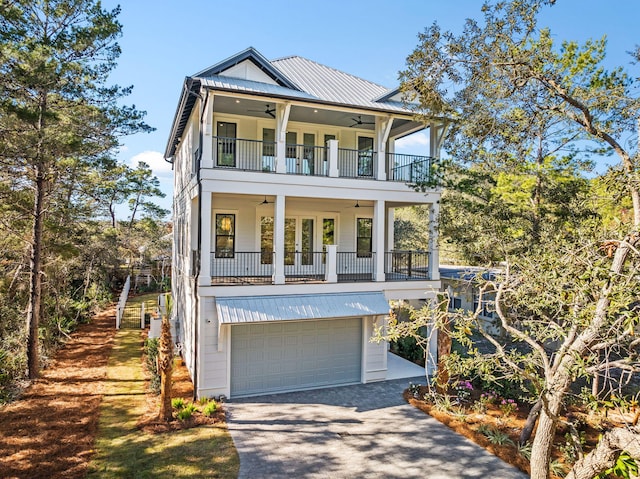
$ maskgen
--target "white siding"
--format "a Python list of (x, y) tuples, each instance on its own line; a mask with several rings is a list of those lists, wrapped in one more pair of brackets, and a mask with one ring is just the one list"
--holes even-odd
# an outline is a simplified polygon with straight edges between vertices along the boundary
[(363, 382), (371, 382), (385, 379), (387, 370), (387, 351), (388, 345), (386, 341), (374, 342), (371, 341), (376, 328), (384, 324), (385, 316), (377, 316), (375, 317), (368, 317), (363, 319), (364, 325), (363, 331), (364, 349), (363, 361), (364, 359)]

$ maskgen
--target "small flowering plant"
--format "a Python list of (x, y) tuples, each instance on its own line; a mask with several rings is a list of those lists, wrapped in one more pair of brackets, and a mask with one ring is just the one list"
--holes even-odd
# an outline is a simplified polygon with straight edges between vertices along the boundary
[(465, 401), (469, 399), (473, 390), (473, 387), (470, 381), (467, 380), (463, 381), (458, 381), (455, 387), (457, 396), (460, 400)]
[(487, 404), (495, 404), (498, 400), (498, 396), (495, 392), (491, 391), (487, 391), (482, 393), (479, 399), (480, 402), (486, 405)]
[(505, 416), (509, 416), (518, 410), (518, 405), (516, 401), (512, 399), (502, 399), (500, 403), (500, 408), (502, 412)]

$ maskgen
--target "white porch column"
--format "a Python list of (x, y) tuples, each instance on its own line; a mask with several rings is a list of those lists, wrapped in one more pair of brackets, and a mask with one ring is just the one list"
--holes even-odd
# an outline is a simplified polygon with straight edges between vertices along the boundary
[(385, 236), (385, 202), (382, 200), (375, 200), (373, 206), (373, 214), (372, 249), (375, 253), (374, 276), (374, 281), (385, 281), (384, 267), (385, 251), (385, 244), (384, 240)]
[(429, 254), (429, 262), (428, 266), (429, 270), (429, 275), (431, 280), (440, 280), (439, 269), (438, 227), (439, 215), (439, 203), (437, 202), (430, 205), (429, 212), (429, 240), (428, 244)]
[(385, 118), (375, 117), (375, 123), (376, 139), (375, 150), (377, 153), (377, 167), (375, 175), (377, 180), (386, 181), (386, 146), (387, 142), (393, 122), (393, 118)]
[(276, 173), (286, 174), (286, 133), (289, 115), (290, 113), (291, 105), (287, 103), (288, 104), (277, 104), (276, 109)]
[[(211, 286), (211, 260), (212, 212), (212, 206), (211, 193), (203, 190), (201, 197), (197, 199), (200, 201), (200, 218), (199, 223), (200, 233), (200, 269), (198, 279), (198, 284), (204, 286)], [(192, 234), (197, 234), (195, 227)]]
[(273, 239), (274, 261), (273, 284), (284, 284), (285, 282), (284, 268), (285, 246), (285, 240), (284, 235), (285, 231), (285, 203), (286, 197), (283, 195), (277, 195), (275, 199), (274, 212)]
[(214, 95), (210, 93), (208, 95), (207, 90), (203, 89), (201, 91), (201, 96), (205, 99), (204, 110), (204, 117), (201, 127), (203, 131), (201, 150), (201, 158), (200, 169), (213, 168), (214, 163), (213, 162), (213, 107)]
[(327, 151), (328, 171), (328, 177), (339, 177), (338, 162), (338, 140), (328, 140), (327, 145), (328, 153)]
[(440, 158), (440, 152), (445, 133), (448, 125), (445, 123), (438, 123), (432, 122), (430, 125), (430, 143), (429, 148), (430, 152), (430, 156), (434, 158)]
[(325, 276), (325, 281), (328, 283), (337, 283), (337, 245), (326, 245), (326, 253)]
[(395, 242), (394, 226), (395, 216), (395, 208), (387, 208), (387, 223), (386, 221), (387, 228), (387, 239), (386, 243), (388, 252), (394, 250)]

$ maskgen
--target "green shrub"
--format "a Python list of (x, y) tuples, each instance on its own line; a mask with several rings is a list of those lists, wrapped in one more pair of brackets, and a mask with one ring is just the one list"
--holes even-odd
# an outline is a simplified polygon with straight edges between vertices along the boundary
[(391, 343), (391, 350), (403, 358), (413, 362), (420, 362), (424, 361), (424, 351), (416, 342), (415, 338), (409, 337), (403, 337)]
[(197, 410), (196, 406), (192, 403), (191, 403), (187, 405), (176, 414), (176, 417), (180, 420), (184, 421), (190, 419), (195, 411)]
[(212, 416), (217, 409), (217, 404), (216, 402), (212, 400), (205, 405), (203, 410), (203, 414), (208, 417)]
[(183, 398), (173, 398), (171, 404), (172, 402), (172, 405), (173, 409), (180, 410), (184, 409), (184, 408), (186, 404)]

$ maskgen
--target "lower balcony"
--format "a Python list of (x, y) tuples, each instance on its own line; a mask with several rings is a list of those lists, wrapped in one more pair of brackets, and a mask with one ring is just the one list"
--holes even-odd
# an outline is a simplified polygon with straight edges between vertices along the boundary
[[(376, 259), (376, 252), (365, 254), (354, 252), (335, 252), (330, 251), (284, 252), (284, 275), (286, 284), (313, 283), (346, 283), (375, 281)], [(276, 253), (269, 251), (259, 251), (257, 252), (235, 252), (231, 255), (221, 256), (211, 253), (211, 269), (212, 285), (233, 285), (272, 284), (275, 270)], [(384, 281), (426, 281), (431, 279), (429, 268), (429, 253), (424, 251), (392, 251), (384, 253)]]

